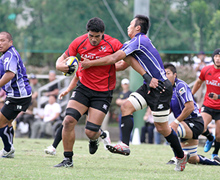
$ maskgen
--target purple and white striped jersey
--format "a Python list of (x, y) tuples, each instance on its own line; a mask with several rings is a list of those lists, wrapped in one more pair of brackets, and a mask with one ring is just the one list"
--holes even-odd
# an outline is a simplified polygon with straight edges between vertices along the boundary
[(31, 86), (29, 85), (29, 81), (27, 77), (26, 70), (26, 69), (19, 54), (15, 48), (13, 47), (15, 46), (11, 46), (0, 58), (0, 78), (7, 72), (5, 71), (10, 71), (14, 73), (15, 74), (14, 78), (2, 87), (5, 91), (7, 95), (7, 97), (18, 98), (22, 98), (26, 97), (31, 96)]
[(124, 43), (122, 48), (120, 49), (125, 52), (127, 56), (130, 55), (131, 55), (137, 60), (150, 76), (162, 81), (164, 81), (167, 79), (164, 68), (163, 63), (158, 51), (157, 50), (153, 45), (151, 42), (151, 40), (143, 33), (140, 33), (136, 34), (134, 38), (133, 38), (128, 42)]
[(176, 78), (175, 83), (173, 87), (173, 93), (170, 106), (175, 118), (176, 118), (180, 115), (183, 110), (185, 106), (184, 104), (187, 102), (192, 101), (193, 101), (194, 105), (194, 109), (192, 113), (185, 119), (188, 119), (193, 118), (201, 116), (199, 112), (198, 106), (197, 105), (192, 95), (191, 90), (187, 84), (183, 81), (179, 79)]

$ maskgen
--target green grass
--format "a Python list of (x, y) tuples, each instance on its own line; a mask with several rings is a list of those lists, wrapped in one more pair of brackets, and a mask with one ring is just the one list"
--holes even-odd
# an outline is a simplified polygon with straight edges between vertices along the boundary
[[(147, 144), (141, 145), (131, 145), (131, 155), (126, 157), (121, 155), (111, 153), (105, 150), (101, 141), (98, 151), (93, 155), (89, 155), (88, 145), (88, 141), (76, 141), (74, 149), (74, 168), (53, 168), (53, 165), (60, 163), (63, 158), (63, 150), (62, 143), (58, 146), (57, 155), (53, 156), (44, 154), (43, 150), (52, 143), (52, 139), (25, 139), (16, 138), (14, 144), (16, 150), (14, 159), (0, 158), (0, 179), (44, 179), (55, 179), (59, 180), (64, 179), (74, 179), (87, 180), (92, 179), (96, 180), (101, 179), (111, 179), (148, 180), (152, 180), (156, 179), (161, 180), (169, 179), (176, 180), (205, 180), (209, 179), (212, 180), (219, 179), (219, 174), (220, 166), (208, 166), (187, 164), (186, 169), (182, 172), (178, 172), (174, 171), (174, 165), (166, 165), (166, 163), (173, 155), (173, 154), (169, 146), (161, 145), (151, 145)], [(199, 153), (210, 157), (210, 153), (205, 153), (202, 151), (202, 147), (199, 147)]]

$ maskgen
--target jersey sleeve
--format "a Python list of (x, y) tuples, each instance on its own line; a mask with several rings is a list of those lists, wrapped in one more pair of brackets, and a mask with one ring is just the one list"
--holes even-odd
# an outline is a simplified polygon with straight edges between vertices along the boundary
[(14, 73), (15, 75), (17, 72), (17, 66), (18, 62), (16, 57), (10, 54), (7, 54), (7, 55), (4, 61), (5, 63), (4, 62), (5, 71), (10, 71)]
[(124, 43), (122, 48), (120, 49), (126, 53), (126, 57), (127, 56), (131, 54), (136, 50), (138, 49), (138, 39), (136, 38), (134, 38), (129, 41)]
[(191, 92), (187, 85), (188, 84), (182, 83), (178, 83), (177, 88), (176, 86), (176, 91), (179, 97), (179, 98), (184, 105), (186, 102), (193, 101), (192, 93)]

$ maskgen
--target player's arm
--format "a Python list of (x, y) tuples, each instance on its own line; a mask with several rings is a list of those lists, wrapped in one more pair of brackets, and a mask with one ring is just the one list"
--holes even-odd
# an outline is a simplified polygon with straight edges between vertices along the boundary
[(4, 86), (4, 85), (14, 78), (15, 75), (16, 74), (10, 71), (6, 71), (6, 72), (2, 77), (0, 80), (0, 87)]
[(194, 95), (198, 90), (201, 86), (203, 82), (202, 80), (198, 78), (195, 83), (192, 89), (192, 95)]
[(56, 69), (62, 72), (67, 73), (69, 70), (69, 68), (66, 64), (66, 62), (68, 59), (67, 60), (68, 56), (64, 53), (57, 59), (56, 64)]
[(181, 113), (170, 125), (175, 131), (177, 130), (179, 123), (185, 119), (193, 112), (194, 108), (194, 103), (193, 101), (189, 101), (185, 103), (184, 106), (185, 106)]
[(89, 59), (82, 57), (83, 59), (83, 61), (81, 61), (81, 65), (83, 69), (86, 69), (92, 66), (102, 66), (107, 65), (114, 64), (119, 61), (125, 58), (126, 56), (125, 52), (121, 50), (118, 50), (118, 51), (112, 54), (101, 58), (96, 60), (90, 61)]
[(75, 75), (74, 77), (65, 91), (64, 91), (59, 95), (59, 99), (61, 99), (66, 95), (72, 90), (76, 87), (78, 80), (79, 82), (79, 77)]
[(129, 64), (122, 60), (118, 61), (116, 64), (115, 62), (116, 71), (123, 71), (124, 70), (130, 66)]

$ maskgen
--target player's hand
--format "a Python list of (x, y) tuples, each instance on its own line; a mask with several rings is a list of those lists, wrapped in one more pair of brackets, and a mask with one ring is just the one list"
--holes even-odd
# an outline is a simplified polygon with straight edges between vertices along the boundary
[(91, 67), (90, 62), (90, 60), (84, 57), (82, 57), (83, 59), (83, 61), (81, 61), (81, 65), (82, 69), (80, 70), (83, 70)]
[(177, 123), (173, 122), (170, 124), (170, 126), (176, 133), (177, 131), (177, 129), (179, 125)]
[(152, 88), (156, 89), (157, 91), (161, 93), (165, 91), (165, 87), (163, 82), (155, 78), (152, 78), (152, 79), (149, 86)]
[(69, 70), (68, 64), (67, 66), (66, 63), (69, 57), (68, 57), (65, 59), (60, 58), (59, 60), (60, 61), (56, 63), (56, 69), (65, 73), (67, 73)]
[(58, 98), (61, 100), (64, 99), (62, 98), (70, 92), (66, 90), (64, 91), (60, 94), (59, 94)]
[(209, 98), (215, 100), (219, 99), (218, 98), (218, 95), (215, 93), (212, 92), (208, 94)]

